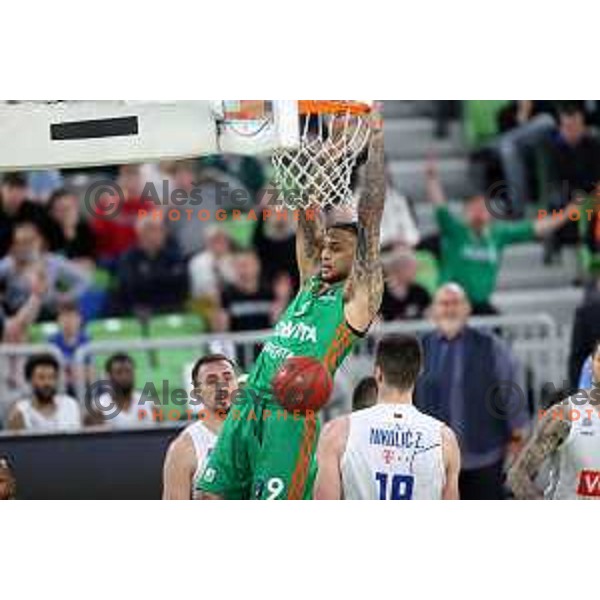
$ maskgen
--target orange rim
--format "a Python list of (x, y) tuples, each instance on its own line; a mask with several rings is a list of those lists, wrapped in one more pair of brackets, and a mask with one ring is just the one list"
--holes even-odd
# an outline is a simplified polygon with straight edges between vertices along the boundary
[(315, 114), (344, 114), (349, 113), (356, 116), (369, 114), (371, 111), (371, 107), (367, 102), (352, 101), (316, 100), (302, 100), (297, 102), (300, 115)]

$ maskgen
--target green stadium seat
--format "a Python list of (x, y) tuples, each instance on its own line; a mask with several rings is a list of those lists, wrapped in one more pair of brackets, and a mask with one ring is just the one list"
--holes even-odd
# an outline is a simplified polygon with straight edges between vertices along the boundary
[(109, 318), (90, 322), (87, 327), (88, 332), (94, 341), (140, 339), (144, 337), (143, 329), (139, 320), (134, 318)]
[(46, 343), (49, 337), (59, 331), (59, 326), (57, 322), (53, 321), (46, 322), (43, 322), (32, 325), (29, 329), (29, 343)]
[[(153, 381), (160, 396), (162, 390), (162, 381), (168, 380), (170, 392), (177, 388), (188, 389), (188, 382), (184, 374), (186, 366), (194, 363), (201, 354), (205, 352), (205, 347), (199, 344), (193, 348), (179, 348), (158, 350), (153, 357), (151, 368), (146, 374), (146, 381)], [(151, 339), (185, 338), (192, 338), (206, 332), (206, 326), (204, 320), (196, 314), (172, 314), (155, 316), (149, 322), (148, 332)], [(169, 399), (163, 408), (167, 410), (176, 408), (185, 410), (186, 407), (181, 407), (170, 403)]]
[(429, 292), (429, 294), (433, 296), (439, 284), (439, 265), (437, 259), (430, 251), (424, 250), (419, 250), (414, 253), (418, 263), (415, 281)]
[(206, 327), (202, 318), (196, 314), (172, 314), (156, 316), (150, 319), (148, 330), (149, 337), (152, 339), (157, 338), (167, 338), (188, 337), (197, 335), (206, 331)]
[(499, 113), (504, 107), (510, 103), (510, 100), (467, 100), (463, 102), (464, 128), (466, 140), (470, 148), (474, 149), (478, 148), (498, 135), (498, 127), (497, 118)]
[[(144, 338), (144, 332), (141, 324), (139, 320), (134, 318), (108, 318), (100, 320), (92, 321), (86, 326), (88, 332), (93, 342), (104, 341), (118, 341), (139, 340)], [(136, 388), (146, 380), (140, 378), (140, 374), (150, 367), (150, 353), (147, 351), (133, 350), (129, 350), (124, 342), (122, 351), (131, 356), (136, 365)], [(109, 354), (103, 353), (95, 356), (95, 365), (98, 374), (104, 374), (104, 366)]]

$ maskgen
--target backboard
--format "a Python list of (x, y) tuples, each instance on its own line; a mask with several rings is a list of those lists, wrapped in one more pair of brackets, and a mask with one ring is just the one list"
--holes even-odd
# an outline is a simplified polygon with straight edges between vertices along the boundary
[(278, 148), (293, 148), (299, 143), (298, 102), (277, 100), (255, 101), (202, 100), (196, 101), (0, 101), (0, 171), (79, 167), (178, 159), (220, 153), (254, 154), (269, 153)]

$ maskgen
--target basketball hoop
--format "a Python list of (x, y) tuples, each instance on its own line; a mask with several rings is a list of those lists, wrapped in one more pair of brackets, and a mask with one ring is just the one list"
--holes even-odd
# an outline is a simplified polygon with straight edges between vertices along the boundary
[(371, 107), (368, 102), (355, 101), (310, 100), (297, 102), (300, 121), (299, 144), (292, 148), (288, 147), (276, 148), (271, 156), (275, 172), (275, 184), (280, 192), (283, 203), (291, 209), (304, 208), (314, 203), (322, 207), (328, 205), (349, 205), (355, 203), (351, 186), (352, 175), (359, 156), (367, 146), (370, 134), (370, 117)]

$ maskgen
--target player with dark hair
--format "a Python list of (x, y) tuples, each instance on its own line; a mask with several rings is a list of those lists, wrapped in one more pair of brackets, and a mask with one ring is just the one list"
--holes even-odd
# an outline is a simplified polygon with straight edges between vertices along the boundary
[[(549, 408), (542, 417), (534, 434), (516, 459), (508, 474), (507, 480), (515, 496), (520, 499), (600, 499), (600, 377), (600, 342), (596, 342), (592, 356), (593, 383), (590, 389), (579, 391), (559, 404)], [(546, 490), (540, 489), (537, 479), (545, 465), (549, 466), (550, 478)]]
[(422, 366), (422, 353), (419, 341), (414, 336), (392, 335), (382, 339), (377, 348), (374, 375), (378, 388), (378, 397), (376, 406), (331, 421), (324, 428), (317, 453), (319, 468), (315, 490), (315, 499), (369, 499), (373, 500), (458, 499), (458, 476), (460, 468), (460, 453), (454, 433), (443, 423), (422, 413), (412, 404), (414, 387)]
[(383, 134), (380, 114), (373, 113), (368, 162), (365, 168), (365, 185), (356, 211), (333, 208), (320, 214), (316, 209), (300, 210), (297, 237), (297, 258), (300, 275), (300, 289), (279, 320), (271, 337), (267, 339), (248, 380), (238, 418), (228, 417), (199, 485), (207, 498), (299, 499), (311, 497), (316, 468), (314, 453), (320, 427), (319, 419), (309, 414), (283, 418), (272, 388), (273, 379), (287, 359), (294, 356), (316, 358), (333, 375), (358, 339), (366, 333), (380, 306), (383, 284), (380, 262), (380, 225), (385, 197)]
[(129, 429), (149, 425), (155, 416), (153, 403), (148, 403), (149, 398), (145, 397), (143, 391), (135, 388), (136, 380), (136, 364), (134, 360), (128, 353), (118, 352), (109, 356), (105, 363), (105, 370), (108, 380), (94, 392), (99, 392), (99, 396), (92, 402), (88, 403), (90, 412), (86, 419), (88, 425), (103, 425), (118, 429)]
[(203, 356), (195, 364), (192, 370), (192, 380), (196, 397), (202, 400), (202, 409), (199, 414), (199, 420), (182, 431), (169, 447), (165, 459), (163, 471), (163, 500), (191, 499), (197, 478), (201, 475), (203, 467), (216, 442), (225, 417), (231, 406), (231, 396), (238, 388), (234, 363), (226, 355), (214, 353)]
[(81, 412), (78, 402), (69, 396), (57, 393), (60, 366), (58, 360), (51, 354), (38, 354), (28, 358), (24, 370), (25, 378), (31, 387), (32, 397), (17, 401), (8, 415), (7, 428), (13, 430), (46, 431), (79, 428), (81, 424)]
[(352, 400), (352, 411), (354, 412), (368, 408), (369, 408), (376, 404), (378, 392), (377, 384), (374, 377), (370, 376), (371, 377), (366, 377), (359, 381), (354, 390)]

